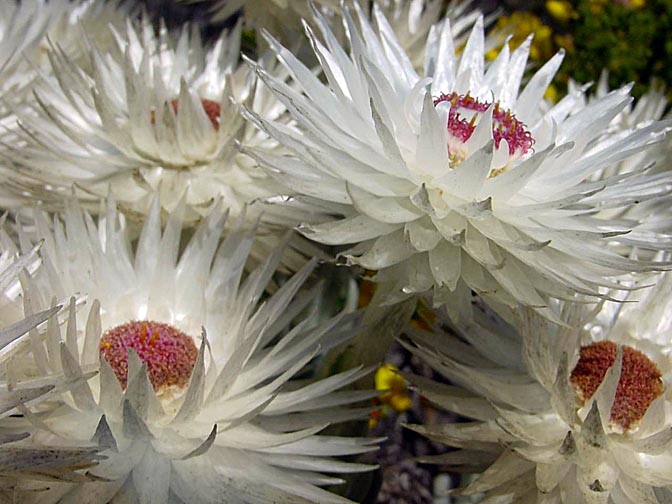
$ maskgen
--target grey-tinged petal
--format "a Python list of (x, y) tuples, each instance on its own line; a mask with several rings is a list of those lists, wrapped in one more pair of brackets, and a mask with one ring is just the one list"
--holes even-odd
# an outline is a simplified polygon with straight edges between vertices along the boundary
[(589, 447), (600, 449), (606, 448), (608, 442), (608, 438), (604, 430), (600, 411), (597, 402), (593, 401), (588, 414), (585, 419), (581, 427), (579, 439)]
[(170, 489), (171, 462), (161, 455), (155, 453), (149, 444), (142, 459), (134, 469), (132, 473), (132, 477), (135, 488), (138, 495), (138, 502), (141, 504), (161, 504), (167, 502)]
[(202, 328), (202, 341), (196, 361), (185, 396), (183, 403), (173, 421), (173, 423), (179, 423), (187, 421), (195, 417), (200, 409), (204, 401), (205, 371), (205, 366), (204, 362), (207, 339), (205, 328)]
[(105, 415), (102, 415), (91, 441), (97, 443), (98, 446), (107, 448), (113, 451), (118, 451), (117, 442), (111, 430)]
[(48, 319), (60, 311), (60, 305), (47, 310), (33, 314), (18, 322), (10, 326), (0, 330), (0, 350), (4, 349), (7, 345)]
[(152, 433), (141, 417), (128, 400), (124, 400), (122, 408), (123, 432), (124, 436), (130, 439), (148, 439), (152, 437)]
[(182, 458), (184, 460), (194, 457), (200, 456), (206, 453), (211, 448), (214, 443), (216, 439), (217, 433), (217, 425), (215, 425), (212, 430), (208, 437), (203, 441), (203, 443)]

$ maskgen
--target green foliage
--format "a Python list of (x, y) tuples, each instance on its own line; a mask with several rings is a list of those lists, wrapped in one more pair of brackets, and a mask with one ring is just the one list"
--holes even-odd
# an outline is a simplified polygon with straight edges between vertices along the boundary
[(566, 45), (568, 55), (559, 75), (559, 81), (565, 83), (570, 76), (578, 82), (596, 81), (604, 68), (609, 72), (610, 86), (614, 88), (629, 82), (634, 82), (633, 96), (639, 97), (647, 90), (653, 77), (658, 77), (668, 84), (672, 82), (672, 42), (669, 38), (668, 31), (672, 25), (672, 0), (648, 0), (645, 5), (639, 8), (609, 1), (582, 0), (573, 3), (577, 17), (563, 27), (570, 43)]

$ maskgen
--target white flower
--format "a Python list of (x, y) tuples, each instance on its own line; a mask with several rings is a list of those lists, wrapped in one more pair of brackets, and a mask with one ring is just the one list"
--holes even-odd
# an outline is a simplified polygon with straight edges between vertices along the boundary
[[(184, 203), (173, 212), (162, 232), (159, 201), (155, 201), (133, 253), (122, 220), (111, 201), (99, 226), (74, 206), (69, 208), (62, 221), (54, 219), (52, 232), (48, 218), (38, 215), (34, 233), (43, 240), (43, 266), (26, 284), (26, 295), (32, 306), (41, 307), (78, 292), (80, 302), (72, 298), (64, 337), (56, 323), (48, 324), (44, 345), (33, 349), (34, 362), (19, 361), (11, 372), (42, 376), (60, 372), (71, 378), (99, 368), (99, 374), (84, 385), (60, 396), (56, 407), (40, 414), (41, 426), (33, 438), (63, 447), (87, 443), (106, 447), (103, 461), (89, 473), (100, 478), (98, 482), (53, 484), (47, 498), (100, 503), (123, 497), (140, 502), (185, 502), (347, 502), (317, 486), (339, 483), (339, 478), (322, 474), (368, 470), (367, 466), (332, 459), (372, 450), (376, 439), (354, 439), (317, 434), (329, 424), (367, 415), (367, 408), (349, 408), (349, 404), (372, 397), (376, 392), (338, 391), (370, 371), (355, 369), (314, 381), (291, 380), (319, 354), (353, 336), (359, 316), (346, 313), (319, 324), (311, 315), (296, 324), (297, 315), (313, 303), (320, 287), (299, 290), (316, 263), (312, 261), (269, 297), (264, 292), (282, 253), (280, 249), (261, 267), (244, 276), (244, 267), (255, 232), (237, 228), (220, 244), (226, 217), (219, 204), (180, 249)], [(21, 243), (27, 243), (28, 235), (20, 228)], [(78, 307), (85, 295), (90, 308)]]
[(420, 392), (437, 405), (474, 420), (447, 425), (415, 426), (411, 428), (460, 450), (425, 460), (450, 465), (482, 474), (460, 492), (508, 502), (571, 503), (617, 503), (667, 502), (672, 494), (672, 361), (670, 341), (672, 277), (667, 272), (653, 288), (632, 293), (630, 301), (640, 300), (636, 303), (608, 302), (595, 319), (571, 304), (563, 308), (565, 327), (554, 325), (528, 309), (517, 322), (517, 330), (476, 309), (474, 318), (449, 333), (414, 331), (404, 344), (457, 386), (440, 384), (421, 377), (409, 377)]
[[(212, 47), (203, 47), (196, 27), (185, 26), (177, 39), (171, 38), (164, 25), (157, 36), (149, 19), (143, 19), (138, 28), (129, 20), (124, 32), (119, 33), (112, 25), (100, 31), (115, 35), (115, 48), (108, 50), (102, 34), (95, 37), (88, 48), (89, 60), (83, 63), (60, 50), (49, 53), (54, 77), (46, 75), (35, 85), (38, 102), (17, 112), (22, 124), (18, 140), (4, 139), (9, 148), (4, 154), (13, 162), (2, 171), (6, 183), (0, 189), (0, 203), (7, 208), (26, 208), (40, 201), (45, 209), (60, 210), (65, 197), (74, 191), (80, 202), (93, 212), (98, 211), (100, 198), (111, 194), (128, 215), (142, 223), (155, 196), (159, 195), (164, 210), (169, 213), (186, 197), (186, 223), (193, 224), (207, 214), (215, 201), (220, 198), (235, 216), (251, 203), (248, 215), (252, 221), (261, 215), (262, 223), (252, 254), (259, 261), (276, 248), (285, 230), (303, 219), (314, 220), (315, 208), (306, 209), (300, 204), (272, 207), (260, 201), (284, 191), (250, 160), (239, 153), (236, 142), (276, 152), (277, 144), (241, 118), (231, 99), (245, 102), (254, 109), (277, 118), (286, 110), (265, 88), (256, 86), (254, 74), (245, 66), (239, 66), (240, 26), (220, 37)], [(305, 263), (305, 255), (320, 255), (319, 249), (295, 238), (282, 263), (294, 271)]]
[(263, 91), (255, 93), (253, 76), (246, 67), (237, 67), (240, 43), (240, 28), (224, 34), (209, 48), (203, 47), (196, 28), (185, 26), (177, 40), (171, 38), (164, 25), (157, 36), (148, 18), (136, 29), (129, 19), (125, 32), (119, 33), (112, 28), (117, 44), (113, 50), (100, 49), (93, 40), (89, 53), (90, 63), (81, 65), (59, 50), (49, 53), (55, 78), (45, 76), (36, 86), (37, 105), (19, 114), (25, 133), (7, 154), (15, 164), (7, 173), (10, 197), (5, 205), (40, 200), (49, 208), (57, 208), (74, 185), (81, 201), (96, 211), (100, 197), (111, 193), (125, 210), (145, 216), (156, 193), (160, 194), (162, 205), (170, 213), (184, 196), (187, 202), (187, 221), (194, 221), (206, 214), (216, 198), (223, 198), (225, 205), (237, 214), (253, 200), (275, 194), (263, 171), (250, 167), (253, 163), (238, 154), (235, 143), (240, 142), (258, 146), (266, 141), (254, 128), (246, 126), (229, 99), (245, 100), (272, 115), (280, 114), (285, 109), (274, 101), (269, 103)]
[(273, 49), (302, 90), (297, 92), (259, 67), (258, 74), (291, 112), (298, 129), (288, 128), (251, 111), (247, 116), (294, 153), (287, 157), (245, 149), (297, 196), (322, 200), (344, 219), (301, 227), (302, 234), (318, 242), (335, 245), (354, 244), (354, 248), (343, 254), (348, 261), (379, 272), (376, 278), (390, 290), (393, 299), (434, 288), (440, 302), (454, 289), (467, 287), (509, 305), (519, 303), (545, 310), (549, 296), (566, 298), (577, 292), (597, 296), (620, 275), (658, 266), (625, 258), (607, 247), (611, 241), (656, 249), (669, 244), (669, 238), (656, 233), (639, 233), (638, 222), (625, 219), (596, 219), (592, 214), (603, 208), (625, 209), (633, 203), (667, 194), (671, 176), (652, 181), (641, 168), (625, 176), (586, 183), (591, 174), (642, 150), (660, 138), (665, 125), (656, 123), (627, 135), (613, 146), (601, 132), (631, 100), (626, 86), (568, 115), (581, 96), (571, 95), (550, 109), (542, 97), (564, 56), (560, 52), (542, 67), (519, 93), (530, 44), (529, 40), (512, 53), (505, 46), (495, 60), (485, 69), (483, 24), (478, 20), (461, 55), (456, 56), (449, 23), (431, 33), (427, 42), (425, 76), (417, 75), (381, 12), (374, 7), (375, 27), (359, 11), (357, 24), (346, 10), (351, 46), (349, 54), (338, 44), (321, 15), (315, 14), (324, 42), (306, 29), (327, 81), (323, 84), (287, 50), (269, 37)]

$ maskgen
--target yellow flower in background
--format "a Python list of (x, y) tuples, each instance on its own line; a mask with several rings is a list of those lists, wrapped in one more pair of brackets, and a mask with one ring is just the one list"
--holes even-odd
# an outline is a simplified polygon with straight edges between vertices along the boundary
[(540, 18), (532, 13), (528, 12), (517, 11), (508, 16), (504, 16), (498, 19), (496, 26), (493, 30), (492, 35), (501, 39), (502, 43), (497, 46), (486, 53), (487, 60), (494, 60), (504, 43), (507, 37), (512, 36), (509, 45), (512, 50), (516, 48), (524, 42), (530, 33), (535, 35), (530, 50), (530, 60), (535, 61), (540, 61), (548, 59), (554, 54), (555, 50), (552, 38), (553, 33), (550, 27), (544, 24)]
[(395, 411), (399, 413), (408, 410), (412, 404), (412, 399), (409, 395), (405, 379), (399, 374), (396, 366), (389, 364), (382, 364), (375, 373), (375, 390), (386, 391), (377, 398), (381, 404), (388, 405)]
[(553, 103), (557, 103), (557, 102), (559, 98), (559, 93), (557, 88), (554, 84), (550, 84), (548, 88), (546, 90), (543, 97)]
[[(638, 10), (643, 8), (647, 5), (645, 0), (611, 0), (611, 4), (620, 5), (627, 9)], [(601, 13), (604, 7), (610, 0), (590, 0), (591, 13), (596, 14)]]
[(369, 421), (369, 429), (373, 429), (377, 425), (380, 418), (389, 414), (391, 409), (397, 413), (401, 413), (409, 409), (412, 405), (412, 398), (410, 397), (405, 379), (398, 372), (398, 368), (391, 364), (383, 364), (377, 370), (374, 378), (376, 390), (385, 392), (374, 400), (374, 405), (379, 407), (370, 414)]
[(644, 0), (614, 0), (614, 3), (620, 4), (627, 8), (634, 9), (640, 9), (646, 6), (646, 1)]
[(572, 5), (569, 1), (563, 0), (550, 0), (546, 2), (546, 8), (550, 15), (554, 18), (562, 22), (565, 22), (578, 16)]

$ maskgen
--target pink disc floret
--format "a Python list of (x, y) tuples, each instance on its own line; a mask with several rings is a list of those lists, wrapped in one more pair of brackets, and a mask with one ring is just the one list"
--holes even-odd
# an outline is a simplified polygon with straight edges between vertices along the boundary
[[(459, 141), (466, 142), (471, 136), (475, 129), (476, 114), (484, 114), (493, 103), (483, 102), (468, 95), (460, 95), (454, 92), (449, 94), (442, 94), (434, 100), (435, 107), (443, 102), (449, 102), (451, 106), (448, 117), (447, 127), (450, 134)], [(495, 147), (498, 148), (503, 138), (507, 141), (510, 156), (524, 155), (533, 147), (534, 140), (524, 124), (519, 120), (508, 110), (504, 110), (495, 102), (493, 112), (493, 136)], [(474, 112), (473, 116), (469, 118), (464, 116), (470, 112)]]
[(156, 392), (168, 387), (186, 387), (194, 367), (198, 351), (192, 338), (170, 325), (151, 321), (132, 321), (113, 328), (104, 333), (99, 344), (99, 350), (100, 356), (105, 358), (114, 371), (124, 390), (127, 384), (128, 364), (128, 348), (134, 349), (142, 362), (146, 363), (149, 378)]

